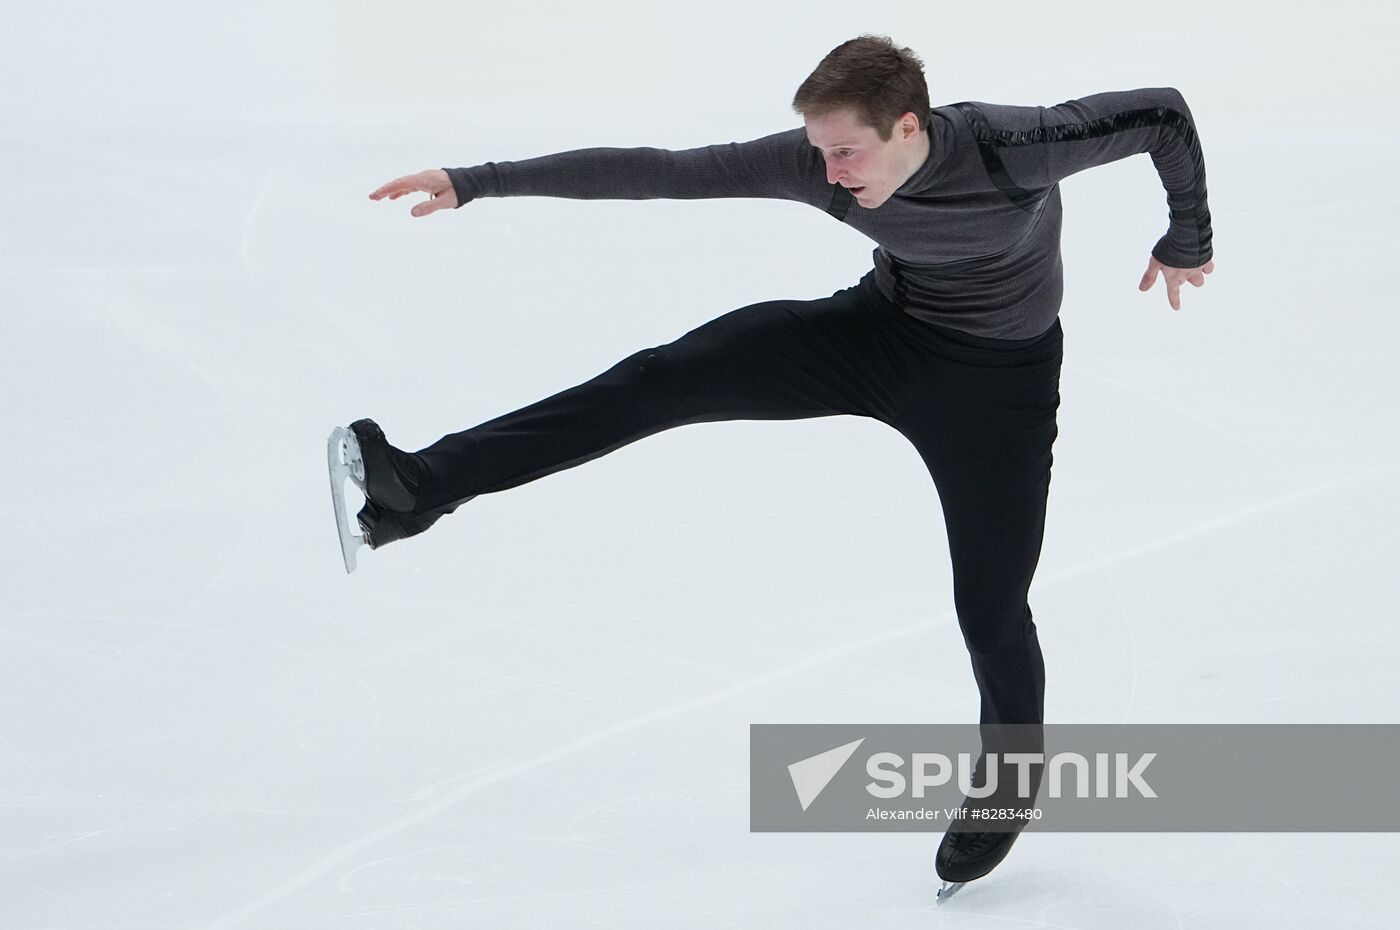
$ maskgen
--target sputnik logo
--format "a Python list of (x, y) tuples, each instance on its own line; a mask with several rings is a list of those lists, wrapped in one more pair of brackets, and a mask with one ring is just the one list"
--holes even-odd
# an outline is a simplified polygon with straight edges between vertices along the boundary
[(789, 774), (804, 813), (840, 770), (865, 739), (857, 740), (788, 765)]

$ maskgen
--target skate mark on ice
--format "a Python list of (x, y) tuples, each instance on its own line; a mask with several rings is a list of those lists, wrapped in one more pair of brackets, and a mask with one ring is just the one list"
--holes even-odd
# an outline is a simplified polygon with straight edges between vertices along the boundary
[[(467, 781), (459, 788), (414, 813), (333, 850), (298, 875), (245, 906), (218, 919), (214, 930), (230, 927), (322, 877), (336, 865), (379, 840), (395, 834), (452, 807), (496, 783), (588, 749), (611, 738), (686, 711), (712, 704), (874, 645), (896, 641), (955, 621), (952, 611), (946, 611), (936, 616), (815, 652), (804, 659), (725, 688), (601, 728), (592, 733), (518, 762), (503, 761), (466, 775)], [(1400, 466), (1389, 465), (1328, 481), (1252, 505), (1213, 520), (1057, 573), (1046, 579), (1054, 583), (1127, 561), (1147, 551), (1161, 548), (1246, 520), (1250, 517), (1346, 484), (1395, 471)]]
[(1074, 365), (1065, 365), (1066, 369), (1075, 373), (1115, 387), (1126, 393), (1134, 394), (1152, 401), (1227, 438), (1254, 453), (1272, 465), (1281, 474), (1288, 474), (1288, 469), (1284, 463), (1259, 446), (1209, 419), (1198, 411), (1132, 384)]
[(521, 761), (502, 760), (462, 776), (467, 779), (462, 786), (415, 812), (333, 850), (291, 879), (244, 906), (223, 916), (213, 924), (213, 930), (231, 927), (317, 880), (346, 859), (380, 840), (398, 833), (453, 807), (460, 802), (499, 782), (570, 756), (617, 736), (690, 710), (712, 704), (830, 661), (834, 658), (954, 622), (952, 611), (945, 611), (937, 616), (876, 634), (853, 642), (826, 648), (798, 661), (743, 682), (626, 720), (608, 726)]
[[(728, 789), (747, 790), (748, 782), (728, 782), (685, 785), (637, 793), (596, 804), (573, 817), (564, 830), (565, 835), (573, 839), (580, 821), (628, 803), (649, 799), (655, 799), (697, 790)], [(751, 871), (758, 867), (756, 863), (661, 823), (624, 810), (613, 810), (612, 816), (623, 818), (656, 833), (676, 838), (715, 856), (724, 858)], [(766, 874), (749, 882), (741, 871), (732, 875), (730, 880), (753, 892), (761, 898), (773, 898), (780, 900), (794, 908), (825, 920), (825, 915), (799, 899), (777, 892)], [(540, 786), (551, 790), (557, 796), (572, 798), (585, 804), (591, 803), (589, 799), (558, 785)], [(834, 892), (828, 888), (823, 891), (829, 895), (842, 898), (853, 905), (861, 902)], [(587, 840), (572, 840), (591, 849)], [(692, 884), (689, 880), (683, 882), (669, 882), (666, 884)], [(715, 916), (706, 911), (706, 916)]]
[(1118, 607), (1117, 614), (1122, 628), (1129, 642), (1130, 654), (1130, 661), (1128, 666), (1131, 670), (1132, 675), (1127, 698), (1121, 712), (1119, 722), (1124, 723), (1128, 722), (1137, 692), (1140, 667), (1139, 661), (1140, 653), (1131, 614), (1122, 593), (1116, 574), (1111, 566), (1105, 566), (1104, 573), (1110, 584)]

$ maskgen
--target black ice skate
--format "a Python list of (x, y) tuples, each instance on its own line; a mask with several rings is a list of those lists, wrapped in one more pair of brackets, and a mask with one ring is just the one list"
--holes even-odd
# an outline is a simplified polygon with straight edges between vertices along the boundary
[(955, 823), (945, 834), (937, 852), (935, 864), (937, 873), (944, 882), (937, 895), (938, 903), (943, 903), (967, 882), (987, 875), (1006, 857), (1019, 834), (1020, 830), (994, 831), (965, 831)]
[[(356, 420), (349, 428), (337, 427), (328, 440), (328, 463), (333, 502), (343, 556), (347, 573), (356, 569), (356, 551), (366, 544), (372, 549), (423, 531), (450, 509), (414, 517), (424, 467), (416, 455), (405, 453), (389, 445), (382, 431), (373, 420)], [(366, 500), (356, 518), (362, 534), (352, 533), (344, 497), (344, 481), (348, 478), (363, 492)]]
[[(1031, 764), (1029, 774), (1029, 794), (1023, 798), (1016, 788), (1019, 784), (1019, 774), (1008, 779), (1004, 771), (998, 779), (993, 772), (993, 784), (1000, 784), (1002, 789), (980, 799), (964, 797), (962, 805), (965, 814), (950, 825), (939, 846), (935, 859), (936, 872), (944, 883), (937, 894), (938, 903), (942, 904), (967, 882), (986, 876), (1004, 860), (1034, 812), (1034, 798), (1038, 795), (1045, 767), (1041, 764)], [(1043, 740), (1037, 731), (1021, 732), (1024, 725), (1010, 725), (1008, 733), (997, 725), (984, 725), (984, 746), (989, 738), (1009, 750), (1043, 753)], [(984, 752), (978, 759), (973, 777), (973, 783), (985, 788), (989, 755)], [(998, 830), (979, 829), (986, 821), (970, 814), (984, 818), (997, 817)], [(991, 753), (990, 759), (994, 767), (997, 753)]]

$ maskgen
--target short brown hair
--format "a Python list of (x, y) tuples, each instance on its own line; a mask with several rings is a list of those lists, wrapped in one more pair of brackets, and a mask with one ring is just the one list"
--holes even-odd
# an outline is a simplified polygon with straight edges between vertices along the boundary
[(804, 116), (820, 117), (839, 109), (852, 109), (859, 122), (876, 130), (882, 142), (888, 142), (898, 119), (906, 112), (914, 112), (921, 130), (925, 129), (930, 106), (928, 89), (921, 60), (911, 49), (896, 47), (889, 37), (865, 34), (841, 44), (826, 55), (797, 91), (792, 104), (794, 110)]

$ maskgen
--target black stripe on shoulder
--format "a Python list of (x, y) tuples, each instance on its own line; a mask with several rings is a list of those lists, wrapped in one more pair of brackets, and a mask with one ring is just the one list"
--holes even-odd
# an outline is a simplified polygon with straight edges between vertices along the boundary
[(1196, 177), (1203, 177), (1201, 151), (1198, 137), (1186, 116), (1178, 111), (1162, 106), (1136, 109), (1079, 123), (1070, 123), (1021, 131), (993, 131), (978, 107), (971, 103), (963, 102), (954, 104), (971, 128), (987, 171), (993, 182), (1015, 202), (1024, 208), (1039, 198), (1013, 183), (998, 153), (999, 148), (1023, 145), (1092, 139), (1126, 130), (1162, 124), (1181, 136), (1196, 167)]
[(1029, 212), (1033, 211), (1044, 198), (1044, 193), (1033, 193), (1018, 186), (1010, 177), (998, 152), (998, 148), (1019, 145), (1039, 144), (1042, 140), (1041, 130), (1021, 131), (993, 131), (980, 110), (972, 103), (962, 102), (952, 104), (962, 115), (968, 124), (977, 143), (984, 166), (994, 184), (1020, 208)]

